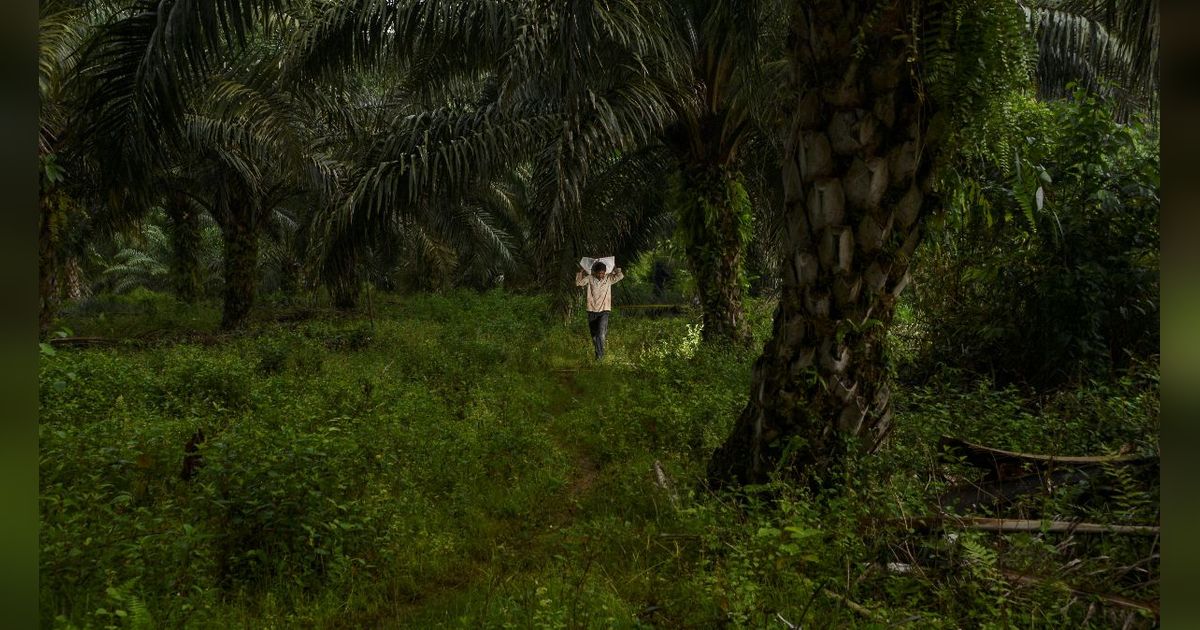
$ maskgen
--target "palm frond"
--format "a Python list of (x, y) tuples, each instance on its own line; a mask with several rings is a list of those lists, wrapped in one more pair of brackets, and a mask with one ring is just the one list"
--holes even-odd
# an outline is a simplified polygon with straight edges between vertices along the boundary
[(554, 113), (534, 114), (526, 118), (513, 118), (492, 105), (477, 111), (461, 112), (454, 108), (445, 108), (408, 117), (398, 122), (391, 136), (370, 152), (369, 166), (362, 175), (351, 196), (350, 207), (369, 215), (402, 208), (415, 203), (419, 196), (436, 194), (457, 196), (470, 186), (482, 181), (505, 164), (544, 142), (558, 118)]
[(1067, 0), (1063, 2), (1041, 2), (1024, 8), (1038, 47), (1037, 75), (1041, 94), (1048, 98), (1064, 98), (1070, 94), (1070, 84), (1078, 83), (1092, 92), (1115, 99), (1118, 103), (1118, 115), (1124, 117), (1134, 110), (1157, 116), (1159, 81), (1159, 20), (1157, 2), (1150, 0)]

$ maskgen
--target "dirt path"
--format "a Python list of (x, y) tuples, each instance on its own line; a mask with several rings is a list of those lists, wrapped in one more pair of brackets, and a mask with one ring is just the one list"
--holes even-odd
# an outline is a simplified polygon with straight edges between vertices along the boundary
[[(573, 516), (578, 506), (578, 499), (590, 491), (599, 475), (600, 468), (594, 459), (578, 444), (566, 441), (560, 435), (552, 434), (552, 439), (560, 449), (570, 454), (573, 464), (571, 477), (565, 487), (565, 500), (566, 508), (564, 516)], [(577, 381), (578, 374), (587, 372), (581, 368), (560, 368), (553, 370), (562, 386), (564, 394), (552, 404), (548, 413), (555, 418), (571, 409), (577, 399), (584, 393)]]

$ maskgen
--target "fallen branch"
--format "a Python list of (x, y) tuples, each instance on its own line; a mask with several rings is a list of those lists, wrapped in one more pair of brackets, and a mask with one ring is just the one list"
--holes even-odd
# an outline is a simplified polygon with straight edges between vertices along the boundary
[(934, 530), (949, 526), (975, 530), (1005, 532), (1038, 532), (1084, 534), (1100, 534), (1104, 533), (1138, 535), (1159, 535), (1160, 526), (1142, 525), (1113, 525), (1109, 524), (1065, 521), (1047, 521), (1031, 519), (1011, 519), (976, 517), (957, 517), (947, 516), (929, 516), (910, 519), (892, 519), (889, 523), (921, 530)]
[(941, 452), (944, 459), (953, 461), (957, 457), (962, 457), (966, 463), (975, 467), (987, 470), (990, 478), (997, 479), (1023, 475), (1030, 469), (1043, 470), (1058, 466), (1095, 466), (1105, 464), (1135, 465), (1157, 463), (1159, 459), (1157, 455), (1137, 455), (1133, 454), (1090, 456), (1065, 456), (1023, 453), (992, 448), (972, 443), (962, 439), (943, 435), (940, 440)]
[[(1105, 602), (1127, 608), (1149, 611), (1158, 617), (1159, 613), (1159, 606), (1157, 602), (1141, 602), (1117, 595), (1101, 593), (1075, 588), (1068, 585), (1064, 585), (1068, 591), (1074, 595), (1086, 597), (1095, 597)], [(1000, 573), (1007, 579), (1024, 584), (1039, 585), (1049, 582), (1045, 579), (1005, 569), (1000, 569)]]
[(828, 589), (822, 588), (821, 592), (829, 596), (842, 602), (851, 610), (874, 621), (880, 621), (876, 613), (865, 607), (839, 594)]
[(100, 345), (109, 345), (116, 344), (117, 340), (100, 337), (90, 336), (86, 337), (80, 336), (75, 337), (56, 337), (49, 340), (50, 346), (57, 346), (78, 347)]

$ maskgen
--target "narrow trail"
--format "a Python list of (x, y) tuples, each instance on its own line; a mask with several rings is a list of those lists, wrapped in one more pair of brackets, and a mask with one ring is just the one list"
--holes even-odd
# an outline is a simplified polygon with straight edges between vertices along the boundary
[[(560, 489), (545, 497), (545, 520), (532, 531), (526, 518), (512, 521), (512, 528), (499, 535), (495, 541), (515, 558), (522, 556), (528, 558), (544, 557), (563, 542), (562, 534), (575, 522), (580, 510), (580, 504), (593, 488), (602, 471), (601, 467), (583, 445), (568, 438), (567, 431), (561, 418), (576, 409), (585, 393), (577, 379), (591, 370), (584, 365), (548, 369), (560, 385), (543, 414), (548, 423), (548, 434), (554, 445), (569, 457), (570, 469), (566, 481)], [(467, 589), (480, 587), (486, 576), (483, 572), (468, 572), (440, 582), (436, 588), (402, 602), (394, 612), (393, 622), (405, 623), (425, 607), (441, 605)], [(493, 578), (502, 581), (521, 573), (539, 569), (518, 558), (501, 563), (503, 578)]]
[[(599, 475), (601, 469), (595, 460), (581, 445), (564, 439), (560, 432), (555, 431), (551, 433), (552, 441), (563, 451), (570, 454), (573, 465), (569, 480), (565, 486), (564, 499), (564, 509), (560, 510), (560, 518), (573, 516), (578, 506), (578, 500), (590, 491)], [(570, 411), (584, 393), (577, 381), (580, 372), (586, 373), (587, 369), (580, 367), (552, 369), (562, 387), (562, 394), (551, 406), (547, 413), (555, 420), (561, 415)]]

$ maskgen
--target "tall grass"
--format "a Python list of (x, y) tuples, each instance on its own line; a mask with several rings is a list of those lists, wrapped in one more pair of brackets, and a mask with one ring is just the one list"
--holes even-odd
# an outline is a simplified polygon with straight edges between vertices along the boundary
[[(819, 496), (781, 486), (735, 498), (708, 494), (699, 484), (707, 457), (728, 431), (747, 394), (752, 351), (702, 347), (694, 317), (612, 319), (606, 362), (592, 362), (585, 320), (553, 321), (539, 298), (466, 293), (376, 299), (374, 317), (324, 317), (289, 323), (262, 321), (242, 336), (206, 337), (213, 321), (162, 308), (99, 321), (97, 313), (82, 313), (68, 323), (78, 335), (167, 327), (152, 340), (93, 349), (60, 349), (41, 364), (41, 607), (46, 627), (751, 627), (791, 624), (843, 626), (906, 620), (921, 627), (1080, 625), (1089, 607), (1061, 588), (1017, 588), (1001, 579), (1000, 565), (1050, 568), (1069, 554), (1047, 536), (926, 538), (876, 525), (888, 518), (921, 512), (944, 481), (934, 474), (935, 435), (946, 432), (1022, 450), (1152, 448), (1157, 438), (1157, 388), (1152, 367), (1137, 377), (1034, 401), (1014, 391), (929, 384), (903, 391), (897, 434), (884, 454), (849, 467), (837, 493)], [(1157, 502), (1127, 481), (1123, 502), (1087, 507), (1095, 517), (1121, 512), (1127, 522), (1154, 517)], [(1153, 554), (1150, 541), (1106, 540), (1096, 571)], [(198, 449), (205, 463), (191, 482), (180, 479), (184, 446), (199, 428), (207, 438)], [(910, 550), (937, 569), (897, 574), (880, 569)], [(753, 308), (760, 341), (769, 327), (769, 304)], [(1088, 623), (1108, 624), (1117, 613), (1105, 609)], [(1129, 585), (1130, 597), (1157, 597)]]

